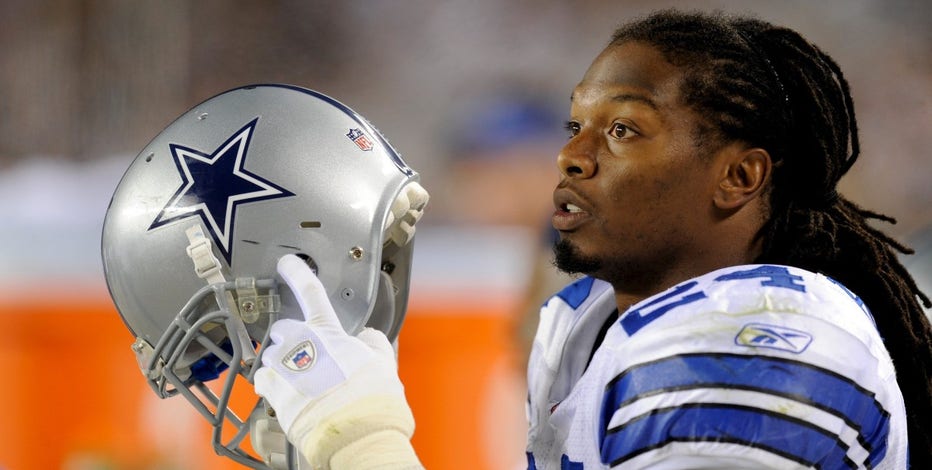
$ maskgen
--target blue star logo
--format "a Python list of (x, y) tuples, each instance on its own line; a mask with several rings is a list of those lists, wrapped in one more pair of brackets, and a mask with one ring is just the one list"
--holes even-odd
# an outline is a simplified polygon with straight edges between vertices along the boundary
[(259, 118), (257, 117), (240, 129), (210, 154), (177, 144), (169, 144), (176, 167), (182, 180), (181, 185), (150, 226), (150, 230), (178, 220), (194, 216), (199, 216), (228, 264), (231, 264), (233, 231), (237, 208), (241, 204), (290, 196), (294, 194), (245, 169), (244, 167), (250, 142)]

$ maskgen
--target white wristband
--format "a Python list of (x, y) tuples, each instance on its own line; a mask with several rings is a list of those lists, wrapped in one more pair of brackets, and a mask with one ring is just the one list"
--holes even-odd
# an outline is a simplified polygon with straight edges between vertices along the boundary
[[(388, 395), (369, 396), (341, 407), (337, 411), (323, 403), (307, 409), (297, 417), (290, 435), (301, 440), (296, 443), (313, 468), (340, 470), (362, 468), (358, 466), (330, 466), (337, 454), (341, 454), (339, 461), (386, 463), (395, 458), (403, 457), (410, 453), (416, 463), (417, 459), (409, 442), (414, 430), (414, 420), (409, 407), (402, 397)], [(317, 412), (320, 407), (332, 410), (324, 417), (319, 416)], [(356, 449), (356, 456), (350, 456), (347, 452), (350, 447)], [(369, 448), (366, 442), (378, 445)], [(402, 458), (401, 462), (411, 462)], [(378, 434), (375, 439), (368, 438)]]
[(424, 468), (416, 455), (408, 437), (394, 430), (384, 430), (364, 437), (348, 445), (334, 454), (330, 461), (331, 469), (353, 469), (366, 470), (370, 469), (391, 470), (420, 470)]

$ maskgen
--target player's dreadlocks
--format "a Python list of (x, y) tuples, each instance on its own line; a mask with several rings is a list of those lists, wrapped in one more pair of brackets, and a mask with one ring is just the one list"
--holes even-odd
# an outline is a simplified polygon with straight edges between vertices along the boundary
[(659, 48), (668, 60), (685, 72), (681, 91), (687, 104), (709, 118), (698, 131), (703, 146), (706, 140), (741, 140), (768, 150), (775, 163), (770, 198), (770, 217), (763, 230), (764, 248), (758, 262), (791, 265), (826, 274), (842, 283), (862, 298), (873, 314), (879, 330), (897, 368), (897, 379), (904, 396), (907, 412), (911, 462), (916, 468), (932, 468), (932, 429), (927, 424), (932, 411), (932, 332), (919, 302), (930, 308), (932, 304), (899, 261), (894, 251), (910, 255), (913, 251), (868, 224), (869, 218), (894, 223), (894, 219), (862, 208), (836, 193), (836, 185), (860, 155), (857, 127), (849, 86), (835, 61), (794, 31), (751, 18), (666, 10), (619, 28), (612, 39), (612, 45), (634, 40), (647, 42)]

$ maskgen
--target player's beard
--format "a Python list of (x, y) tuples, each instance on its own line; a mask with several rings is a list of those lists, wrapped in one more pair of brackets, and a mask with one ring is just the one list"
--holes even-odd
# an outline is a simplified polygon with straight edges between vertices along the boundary
[(588, 275), (600, 271), (603, 265), (602, 260), (592, 257), (587, 256), (579, 252), (578, 248), (570, 242), (564, 239), (556, 241), (553, 248), (554, 256), (554, 265), (560, 270), (568, 274), (584, 274)]

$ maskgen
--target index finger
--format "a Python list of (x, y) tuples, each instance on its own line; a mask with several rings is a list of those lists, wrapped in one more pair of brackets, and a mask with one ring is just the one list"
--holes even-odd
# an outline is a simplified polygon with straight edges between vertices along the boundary
[(282, 279), (289, 286), (296, 298), (306, 321), (315, 325), (336, 327), (343, 330), (327, 295), (326, 291), (319, 279), (305, 262), (295, 255), (289, 254), (280, 258), (277, 265), (277, 269)]

